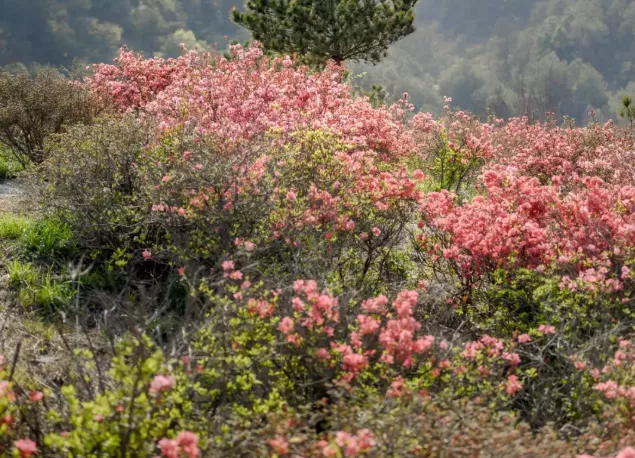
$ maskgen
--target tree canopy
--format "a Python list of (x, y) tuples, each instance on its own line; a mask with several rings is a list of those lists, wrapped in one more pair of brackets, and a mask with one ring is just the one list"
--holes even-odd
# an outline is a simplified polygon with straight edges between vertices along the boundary
[(348, 60), (377, 63), (386, 53), (389, 45), (413, 32), (414, 12), (413, 8), (418, 0), (393, 0), (387, 1), (365, 0), (248, 0), (245, 13), (234, 9), (232, 16), (234, 21), (251, 31), (254, 38), (262, 42), (266, 50), (283, 53), (296, 53), (322, 62), (331, 59), (339, 63)]

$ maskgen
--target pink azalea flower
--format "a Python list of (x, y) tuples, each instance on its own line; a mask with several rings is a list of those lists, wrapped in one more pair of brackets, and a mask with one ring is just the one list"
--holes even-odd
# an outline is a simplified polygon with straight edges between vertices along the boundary
[(179, 455), (179, 447), (177, 441), (164, 438), (159, 441), (159, 447), (164, 458), (179, 458), (178, 453)]
[(278, 326), (278, 330), (284, 334), (289, 334), (292, 330), (294, 326), (294, 321), (292, 318), (288, 317), (284, 317), (281, 321)]
[(508, 376), (507, 381), (505, 387), (505, 391), (511, 396), (513, 396), (519, 392), (523, 387), (521, 383), (519, 381), (517, 376), (515, 375), (512, 375)]
[(175, 386), (176, 382), (173, 376), (156, 375), (150, 385), (150, 393), (157, 394), (168, 390)]
[(269, 444), (275, 453), (281, 455), (285, 455), (289, 453), (289, 445), (285, 438), (278, 434), (275, 438), (268, 440)]
[(556, 332), (556, 330), (554, 326), (542, 324), (542, 325), (539, 326), (538, 331), (546, 335), (555, 334)]
[(176, 441), (180, 448), (185, 454), (189, 458), (197, 458), (199, 455), (199, 450), (197, 446), (198, 440), (197, 435), (193, 433), (188, 431), (183, 431), (176, 437)]
[(518, 336), (518, 341), (521, 345), (522, 344), (528, 343), (532, 341), (531, 336), (528, 334), (522, 334)]
[(38, 450), (37, 446), (35, 442), (29, 439), (21, 439), (14, 442), (14, 446), (19, 452), (21, 458), (30, 458), (33, 454), (37, 454)]

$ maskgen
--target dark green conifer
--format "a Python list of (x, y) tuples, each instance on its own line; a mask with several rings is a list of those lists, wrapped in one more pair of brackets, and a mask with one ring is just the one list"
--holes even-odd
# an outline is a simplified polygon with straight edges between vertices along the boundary
[(261, 41), (267, 51), (278, 53), (297, 54), (304, 56), (309, 60), (319, 64), (331, 59), (339, 63), (347, 60), (377, 63), (385, 55), (389, 45), (413, 32), (414, 7), (418, 0), (247, 0), (245, 13), (234, 9), (232, 16), (234, 21), (252, 32), (254, 39)]

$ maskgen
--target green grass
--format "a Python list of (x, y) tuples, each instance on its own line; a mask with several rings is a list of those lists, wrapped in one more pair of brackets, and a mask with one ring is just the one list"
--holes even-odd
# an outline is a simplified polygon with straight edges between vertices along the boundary
[(57, 310), (66, 308), (75, 295), (75, 290), (72, 286), (70, 281), (60, 280), (54, 277), (50, 269), (45, 272), (38, 269), (30, 263), (14, 260), (9, 267), (9, 285), (18, 289), (18, 300), (25, 307), (40, 307), (45, 314), (49, 314), (53, 313)]
[(0, 214), (0, 239), (6, 239), (13, 240), (21, 238), (33, 225), (34, 221), (28, 217), (10, 214)]
[(76, 293), (73, 283), (64, 268), (57, 268), (71, 249), (72, 232), (69, 227), (59, 220), (54, 218), (46, 218), (35, 221), (26, 217), (14, 215), (1, 215), (0, 220), (0, 239), (13, 240), (18, 254), (22, 259), (14, 259), (8, 267), (9, 279), (9, 285), (18, 292), (18, 300), (21, 305), (28, 308), (37, 308), (42, 315), (49, 316), (68, 307)]
[(23, 170), (23, 167), (4, 150), (2, 146), (0, 146), (0, 178), (11, 178), (15, 177), (17, 173)]
[(35, 284), (37, 280), (38, 275), (33, 265), (15, 259), (9, 266), (9, 282), (10, 286), (23, 286)]
[(38, 257), (53, 260), (57, 257), (66, 253), (71, 249), (72, 231), (67, 225), (55, 218), (45, 218), (33, 224), (25, 230), (20, 240), (20, 245), (23, 250)]

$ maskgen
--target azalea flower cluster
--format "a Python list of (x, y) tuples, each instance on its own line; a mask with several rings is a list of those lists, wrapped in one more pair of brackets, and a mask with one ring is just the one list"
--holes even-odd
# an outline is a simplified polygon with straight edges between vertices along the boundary
[(542, 123), (530, 123), (527, 118), (514, 118), (505, 123), (501, 123), (493, 135), (493, 141), (496, 145), (491, 166), (500, 171), (507, 170), (519, 176), (530, 176), (539, 178), (543, 184), (552, 182), (552, 177), (557, 177), (564, 186), (574, 186), (586, 177), (597, 177), (608, 183), (616, 185), (627, 185), (632, 183), (635, 176), (632, 159), (635, 155), (634, 140), (610, 120), (604, 124), (595, 123), (583, 128), (559, 127), (552, 122)]
[(635, 420), (635, 342), (631, 339), (621, 339), (618, 344), (618, 347), (613, 356), (602, 368), (592, 368), (592, 366), (579, 359), (578, 368), (581, 370), (586, 370), (591, 376), (594, 383), (593, 388), (602, 394), (608, 401), (616, 406), (616, 413), (625, 420), (631, 426)]
[(344, 81), (344, 68), (331, 63), (323, 72), (312, 72), (308, 67), (296, 66), (290, 58), (277, 58), (272, 61), (264, 57), (261, 45), (255, 41), (250, 47), (230, 46), (230, 59), (219, 53), (188, 52), (176, 59), (147, 59), (123, 49), (114, 64), (98, 64), (88, 84), (96, 94), (113, 102), (122, 110), (135, 109), (152, 116), (162, 130), (184, 127), (201, 136), (217, 138), (219, 151), (232, 152), (245, 141), (271, 130), (280, 130), (288, 133), (304, 128), (331, 130), (341, 134), (346, 142), (358, 146), (397, 154), (412, 151), (414, 140), (404, 125), (403, 115), (411, 106), (397, 105), (391, 107), (373, 108), (367, 99), (352, 97), (349, 84)]
[(635, 223), (633, 201), (635, 190), (632, 186), (615, 187), (608, 185), (599, 178), (585, 178), (580, 190), (562, 194), (555, 185), (542, 185), (536, 177), (506, 175), (491, 170), (483, 175), (485, 195), (476, 197), (466, 205), (455, 205), (453, 197), (448, 193), (428, 194), (422, 208), (427, 221), (432, 221), (431, 227), (450, 235), (449, 244), (431, 246), (427, 238), (421, 238), (431, 252), (457, 263), (463, 275), (479, 274), (497, 267), (526, 267), (537, 269), (552, 265), (568, 273), (563, 279), (565, 286), (574, 289), (580, 284), (597, 284), (610, 290), (619, 290), (630, 272), (624, 261), (633, 244), (632, 230)]
[(542, 124), (528, 125), (526, 120), (513, 120), (492, 134), (497, 143), (495, 157), (486, 162), (479, 183), (481, 193), (465, 204), (449, 191), (428, 194), (423, 200), (420, 244), (433, 260), (449, 260), (460, 276), (473, 282), (481, 276), (498, 268), (526, 268), (559, 274), (562, 279), (562, 287), (575, 291), (580, 289), (616, 292), (622, 290), (629, 277), (628, 259), (633, 247), (634, 210), (631, 162), (624, 159), (634, 148), (632, 142), (610, 125), (564, 130)]

